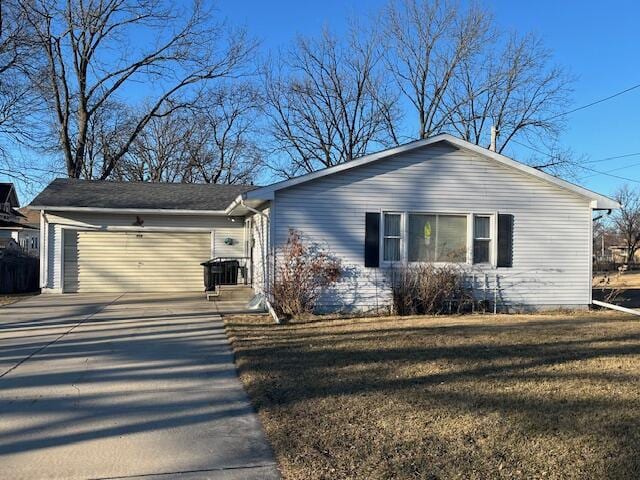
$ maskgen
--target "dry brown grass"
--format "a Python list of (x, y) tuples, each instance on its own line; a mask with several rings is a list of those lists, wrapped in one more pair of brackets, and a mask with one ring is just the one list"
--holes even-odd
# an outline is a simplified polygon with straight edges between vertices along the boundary
[[(613, 273), (609, 275), (610, 282), (607, 286), (615, 288), (640, 288), (640, 272), (632, 271), (633, 272)], [(601, 287), (604, 276), (602, 275), (594, 275), (593, 282), (593, 287)]]
[(259, 413), (286, 479), (377, 479), (598, 478), (640, 478), (640, 323), (636, 318), (610, 312), (580, 314), (395, 318), (334, 320), (325, 319), (276, 327), (267, 317), (226, 317), (226, 328), (235, 348), (240, 375)]
[(0, 294), (0, 306), (8, 305), (9, 304), (14, 303), (24, 298), (36, 295), (35, 293), (28, 293), (26, 294), (16, 294), (6, 295)]

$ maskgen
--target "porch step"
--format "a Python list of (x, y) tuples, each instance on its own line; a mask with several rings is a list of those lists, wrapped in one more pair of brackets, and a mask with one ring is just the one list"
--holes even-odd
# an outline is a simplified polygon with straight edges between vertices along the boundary
[(221, 285), (215, 294), (212, 292), (208, 292), (207, 295), (208, 300), (212, 300), (220, 302), (230, 301), (237, 302), (248, 302), (253, 298), (254, 294), (252, 287), (247, 285)]

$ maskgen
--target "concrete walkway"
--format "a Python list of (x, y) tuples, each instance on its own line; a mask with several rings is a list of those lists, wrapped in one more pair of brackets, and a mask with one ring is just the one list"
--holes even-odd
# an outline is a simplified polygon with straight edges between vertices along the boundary
[(272, 452), (264, 436), (259, 422), (237, 377), (231, 352), (220, 317), (215, 315), (213, 307), (198, 295), (40, 295), (0, 308), (0, 479), (105, 479), (109, 478), (180, 479), (279, 479)]

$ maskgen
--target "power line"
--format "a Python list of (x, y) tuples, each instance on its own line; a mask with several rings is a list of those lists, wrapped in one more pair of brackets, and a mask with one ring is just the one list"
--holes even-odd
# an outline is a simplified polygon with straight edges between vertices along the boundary
[(608, 157), (599, 159), (585, 161), (585, 162), (582, 163), (595, 163), (618, 159), (640, 155), (640, 152), (635, 152), (637, 153), (632, 153), (615, 156)]
[(590, 103), (573, 109), (562, 113), (557, 114), (544, 120), (546, 121), (553, 120), (553, 119), (568, 115), (575, 112), (579, 111), (615, 98), (628, 92), (636, 89), (640, 87), (640, 83), (639, 83), (624, 90), (615, 93), (611, 95), (601, 99), (594, 101)]
[[(621, 167), (609, 170), (608, 172), (611, 172), (622, 170), (633, 167), (640, 166), (640, 162), (636, 163), (635, 163)], [(598, 174), (594, 172), (594, 174), (583, 177), (582, 179), (590, 178)], [(580, 164), (576, 164), (580, 167), (582, 168), (589, 169), (586, 167), (584, 167)]]
[(599, 174), (627, 181), (640, 184), (640, 180), (630, 178), (616, 175), (601, 171), (582, 166), (578, 164), (576, 164), (578, 167), (596, 173), (594, 174)]
[[(567, 115), (593, 106), (599, 104), (617, 97), (634, 90), (640, 87), (640, 82), (630, 87), (603, 98), (594, 101), (590, 103), (550, 117), (543, 121), (547, 121)], [(640, 151), (635, 153), (632, 153), (581, 162), (584, 163), (595, 163), (634, 156), (640, 155)], [(573, 162), (573, 163), (581, 168), (592, 171), (597, 174), (605, 175), (633, 182), (640, 183), (640, 181), (595, 170)], [(554, 159), (558, 159), (558, 156), (538, 149), (529, 145), (527, 145), (516, 140), (511, 140), (515, 143), (536, 152)], [(621, 168), (629, 168), (634, 165)], [(620, 169), (616, 169), (612, 171), (619, 170)]]
[[(608, 176), (619, 179), (631, 182), (640, 184), (640, 180), (620, 176), (597, 170), (584, 166), (579, 163), (575, 162), (566, 162), (572, 164), (578, 167), (595, 173), (596, 174)], [(549, 157), (553, 159), (558, 159), (559, 156), (548, 153), (526, 144), (519, 142), (515, 140), (511, 140), (515, 143), (536, 152)], [(622, 167), (625, 168), (630, 168), (628, 167)]]
[(532, 146), (525, 144), (514, 139), (511, 139), (512, 142), (524, 147), (541, 154), (547, 156), (551, 158), (558, 158), (557, 155), (554, 155), (548, 152), (543, 151), (536, 148)]

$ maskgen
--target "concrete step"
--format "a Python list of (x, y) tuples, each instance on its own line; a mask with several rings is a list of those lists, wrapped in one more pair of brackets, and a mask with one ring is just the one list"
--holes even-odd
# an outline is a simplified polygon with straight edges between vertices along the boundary
[(220, 301), (249, 302), (254, 295), (253, 289), (247, 285), (223, 285), (218, 287), (217, 295), (208, 294), (208, 298), (211, 300)]

